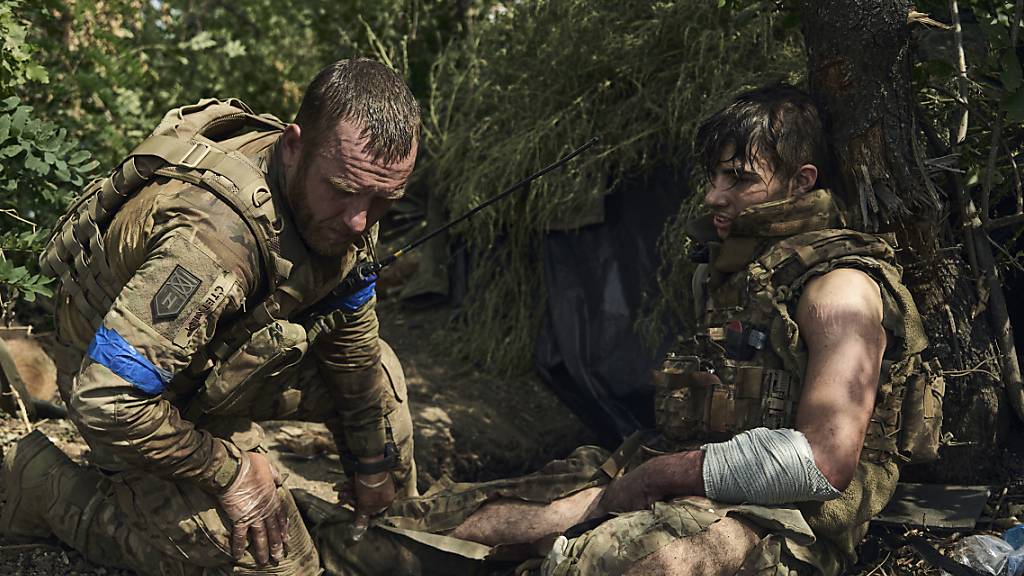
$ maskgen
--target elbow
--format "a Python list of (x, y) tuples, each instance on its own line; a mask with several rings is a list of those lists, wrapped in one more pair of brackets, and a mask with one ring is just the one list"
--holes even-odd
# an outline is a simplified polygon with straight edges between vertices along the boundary
[(827, 474), (823, 473), (830, 484), (839, 492), (844, 492), (853, 481), (854, 473), (852, 469), (840, 469)]
[(828, 483), (839, 492), (845, 491), (853, 481), (859, 457), (859, 450), (853, 455), (840, 455), (833, 453), (828, 453), (816, 447), (812, 446), (815, 464), (821, 474)]
[(110, 401), (98, 401), (78, 393), (73, 393), (69, 399), (69, 417), (79, 430), (87, 434), (108, 433), (118, 428), (116, 402)]

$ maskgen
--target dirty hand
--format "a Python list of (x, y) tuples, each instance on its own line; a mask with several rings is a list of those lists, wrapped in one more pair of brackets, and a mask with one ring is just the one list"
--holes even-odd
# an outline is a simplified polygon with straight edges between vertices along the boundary
[(272, 559), (275, 563), (287, 556), (288, 520), (285, 507), (277, 491), (281, 483), (279, 475), (264, 455), (256, 453), (243, 452), (237, 477), (218, 498), (221, 507), (232, 522), (231, 547), (233, 557), (237, 560), (241, 558), (246, 548), (247, 540), (251, 542), (251, 551), (258, 564), (265, 565)]
[(663, 496), (655, 492), (649, 481), (646, 468), (642, 466), (612, 481), (606, 488), (598, 504), (591, 510), (590, 517), (596, 517), (611, 513), (620, 513), (648, 509), (657, 501), (661, 500)]
[(382, 472), (374, 474), (364, 475), (356, 474), (354, 485), (354, 505), (356, 513), (355, 528), (367, 527), (370, 517), (382, 513), (391, 505), (395, 498), (396, 492), (394, 481), (390, 472)]

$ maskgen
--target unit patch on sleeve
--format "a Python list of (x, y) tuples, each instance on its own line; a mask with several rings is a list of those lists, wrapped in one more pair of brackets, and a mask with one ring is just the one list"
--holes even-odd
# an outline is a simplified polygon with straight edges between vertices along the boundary
[(177, 317), (202, 283), (200, 279), (180, 265), (176, 265), (174, 269), (154, 296), (151, 302), (153, 317), (158, 320), (171, 319)]

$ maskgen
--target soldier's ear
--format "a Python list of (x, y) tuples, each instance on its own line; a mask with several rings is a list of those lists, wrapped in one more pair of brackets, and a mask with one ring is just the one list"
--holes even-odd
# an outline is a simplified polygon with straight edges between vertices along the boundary
[(296, 124), (293, 123), (286, 126), (281, 136), (282, 154), (282, 159), (286, 169), (291, 170), (298, 162), (301, 151), (301, 128)]
[(813, 190), (817, 182), (818, 174), (818, 170), (816, 166), (812, 164), (805, 164), (800, 167), (795, 174), (791, 182), (791, 186), (794, 193), (798, 195)]

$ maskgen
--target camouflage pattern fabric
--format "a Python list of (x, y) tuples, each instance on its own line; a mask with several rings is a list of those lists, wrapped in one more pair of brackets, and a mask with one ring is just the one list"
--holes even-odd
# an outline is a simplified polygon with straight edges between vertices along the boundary
[[(49, 493), (52, 499), (46, 506), (48, 523), (59, 538), (99, 564), (129, 568), (139, 573), (166, 576), (182, 574), (273, 574), (303, 576), (319, 574), (320, 559), (288, 489), (281, 487), (290, 519), (288, 559), (276, 566), (257, 566), (248, 551), (240, 562), (231, 562), (228, 521), (212, 496), (191, 482), (167, 480), (138, 469), (106, 474), (93, 467), (78, 467), (72, 476)], [(329, 397), (320, 380), (315, 362), (311, 357), (277, 377), (288, 384), (281, 393), (252, 404), (253, 414), (261, 419), (318, 420), (330, 415)], [(399, 468), (395, 473), (399, 496), (416, 496), (412, 420), (409, 412), (405, 378), (397, 357), (383, 341), (382, 363), (389, 380), (386, 420), (399, 450)], [(208, 430), (242, 449), (265, 452), (262, 430), (247, 418), (211, 418)]]
[[(841, 266), (864, 270), (880, 284), (885, 305), (885, 326), (895, 337), (888, 360), (896, 367), (925, 346), (918, 315), (899, 281), (899, 269), (892, 264), (892, 247), (879, 237), (828, 229), (843, 222), (829, 192), (819, 190), (799, 198), (752, 207), (735, 221), (737, 235), (713, 251), (702, 283), (704, 331), (682, 343), (690, 348), (670, 359), (656, 387), (660, 438), (645, 451), (621, 448), (616, 457), (599, 464), (600, 453), (581, 448), (569, 458), (528, 477), (475, 484), (449, 484), (394, 507), (366, 542), (352, 543), (342, 525), (325, 520), (314, 532), (329, 574), (370, 574), (377, 570), (422, 574), (447, 574), (475, 570), (481, 562), (504, 559), (502, 546), (480, 550), (477, 544), (428, 538), (451, 531), (489, 500), (507, 498), (546, 503), (588, 487), (603, 485), (621, 471), (637, 465), (648, 454), (694, 448), (754, 426), (792, 427), (807, 355), (787, 306), (798, 298), (799, 288), (812, 278)], [(697, 534), (727, 515), (763, 529), (767, 535), (748, 553), (741, 574), (808, 574), (833, 576), (855, 559), (855, 546), (865, 534), (868, 522), (890, 500), (898, 478), (894, 424), (899, 412), (902, 379), (890, 377), (881, 387), (866, 446), (852, 482), (837, 500), (788, 506), (733, 505), (684, 499), (656, 503), (652, 509), (619, 515), (570, 540), (555, 540), (559, 547), (545, 560), (544, 574), (617, 574), (678, 539)]]
[[(371, 575), (375, 574), (446, 575), (485, 573), (501, 563), (511, 566), (528, 559), (519, 568), (539, 570), (539, 559), (550, 555), (552, 539), (530, 544), (492, 547), (444, 536), (489, 501), (506, 498), (545, 504), (587, 488), (608, 484), (617, 467), (606, 450), (591, 446), (578, 447), (566, 460), (553, 461), (536, 473), (521, 477), (473, 484), (441, 481), (422, 496), (398, 502), (358, 541), (352, 540), (350, 511), (340, 510), (308, 493), (298, 492), (295, 496), (311, 530), (327, 575)], [(703, 499), (683, 499), (656, 503), (652, 509), (619, 515), (564, 543), (555, 562), (547, 559), (546, 574), (568, 575), (619, 574), (641, 559), (680, 538), (698, 534), (723, 517), (734, 517), (768, 532), (747, 555), (741, 574), (791, 576), (801, 575), (834, 576), (855, 559), (854, 550), (866, 531), (868, 522), (890, 499), (897, 474), (895, 463), (879, 464), (862, 460), (850, 487), (835, 501), (796, 506), (731, 505)], [(628, 470), (642, 462), (650, 452), (633, 445), (621, 460)]]
[[(334, 432), (340, 448), (358, 456), (380, 454), (389, 435), (399, 447), (401, 467), (395, 474), (404, 494), (415, 494), (412, 433), (401, 368), (393, 352), (379, 339), (374, 297), (363, 299), (354, 307), (330, 294), (352, 267), (372, 249), (372, 233), (340, 256), (324, 257), (306, 250), (285, 203), (283, 178), (273, 159), (278, 130), (250, 132), (218, 143), (220, 152), (190, 160), (189, 166), (166, 166), (152, 171), (153, 156), (133, 156), (102, 183), (103, 193), (74, 205), (55, 231), (44, 259), (59, 275), (55, 300), (60, 356), (57, 382), (71, 418), (90, 447), (90, 460), (123, 487), (90, 504), (98, 510), (116, 500), (120, 508), (105, 518), (133, 517), (150, 528), (136, 534), (175, 558), (167, 566), (184, 566), (191, 559), (215, 558), (223, 562), (215, 544), (219, 534), (211, 500), (198, 495), (215, 493), (235, 467), (233, 450), (260, 449), (255, 420), (285, 418), (325, 422)], [(97, 523), (93, 551), (120, 546), (116, 530)], [(203, 511), (208, 515), (170, 548), (165, 546), (180, 523)], [(259, 192), (247, 197), (230, 197), (232, 172), (248, 179), (246, 186)], [(320, 314), (331, 314), (330, 330), (320, 331), (315, 342), (307, 340), (307, 331)], [(301, 552), (310, 538), (296, 521), (291, 546)], [(203, 174), (185, 169), (211, 160), (219, 161)], [(280, 573), (309, 574), (302, 563)], [(273, 228), (273, 237), (257, 236), (255, 231)], [(143, 573), (155, 573), (152, 566), (132, 565)], [(64, 497), (56, 494), (54, 508), (64, 507)], [(135, 190), (125, 186), (128, 181), (144, 183)], [(159, 569), (159, 573), (178, 573), (177, 568)], [(145, 502), (125, 499), (143, 494)], [(106, 554), (92, 555), (103, 563)]]

